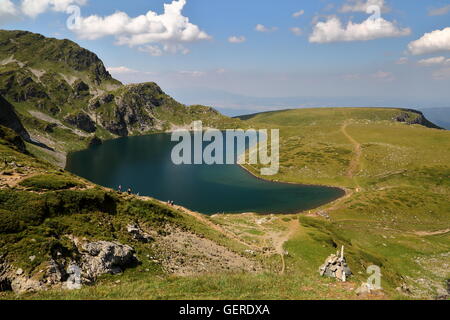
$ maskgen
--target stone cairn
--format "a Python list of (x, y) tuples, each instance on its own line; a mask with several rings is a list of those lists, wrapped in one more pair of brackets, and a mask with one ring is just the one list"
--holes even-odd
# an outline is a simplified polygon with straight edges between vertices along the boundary
[(352, 273), (346, 262), (344, 255), (344, 245), (340, 253), (338, 249), (337, 254), (333, 254), (328, 257), (323, 265), (320, 267), (319, 271), (321, 276), (325, 276), (329, 277), (336, 278), (341, 281), (346, 282), (348, 277), (353, 274)]

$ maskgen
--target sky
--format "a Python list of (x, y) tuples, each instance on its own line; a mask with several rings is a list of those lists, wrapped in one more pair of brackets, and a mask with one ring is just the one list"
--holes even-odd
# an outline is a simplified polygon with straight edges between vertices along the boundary
[(182, 103), (210, 105), (229, 115), (298, 107), (341, 106), (375, 106), (420, 108), (435, 107), (450, 107), (450, 0), (445, 0), (236, 0), (35, 0), (0, 0), (0, 28), (26, 30), (61, 39), (67, 38), (96, 53), (103, 61), (113, 76), (125, 83), (153, 81)]

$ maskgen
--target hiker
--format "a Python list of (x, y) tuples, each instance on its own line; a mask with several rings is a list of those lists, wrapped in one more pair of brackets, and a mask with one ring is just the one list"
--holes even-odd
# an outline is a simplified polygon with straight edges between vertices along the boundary
[(130, 196), (132, 192), (131, 188), (128, 188), (127, 192)]
[(119, 185), (118, 190), (119, 193), (122, 193), (122, 185)]

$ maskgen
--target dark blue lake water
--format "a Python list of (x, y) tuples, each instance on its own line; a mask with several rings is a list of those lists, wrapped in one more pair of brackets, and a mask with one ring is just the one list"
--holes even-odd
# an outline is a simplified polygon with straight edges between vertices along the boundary
[(334, 200), (344, 195), (344, 191), (340, 189), (320, 186), (306, 186), (269, 182), (256, 178), (237, 165), (174, 165), (171, 160), (171, 152), (176, 143), (171, 141), (171, 134), (156, 134), (146, 136), (122, 138), (105, 142), (103, 145), (92, 147), (86, 150), (70, 154), (67, 163), (67, 170), (100, 185), (116, 189), (121, 184), (124, 191), (130, 187), (134, 193), (153, 197), (163, 201), (172, 200), (177, 204), (205, 214), (254, 212), (259, 213), (291, 213), (314, 208)]

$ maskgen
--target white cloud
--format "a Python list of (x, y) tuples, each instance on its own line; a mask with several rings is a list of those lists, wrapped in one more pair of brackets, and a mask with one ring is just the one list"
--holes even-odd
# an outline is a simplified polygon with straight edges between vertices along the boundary
[(450, 79), (450, 68), (445, 68), (438, 70), (432, 73), (434, 74), (432, 75), (435, 80), (443, 80)]
[(201, 71), (181, 71), (180, 70), (179, 75), (191, 77), (195, 78), (202, 77), (205, 75), (206, 75), (206, 73)]
[(121, 66), (117, 67), (108, 67), (107, 69), (110, 73), (115, 74), (123, 74), (136, 73), (139, 71), (134, 70), (124, 66)]
[(161, 46), (159, 45), (150, 45), (142, 46), (138, 48), (139, 51), (147, 53), (153, 56), (161, 56), (165, 53), (176, 54), (180, 53), (181, 54), (186, 55), (190, 53), (189, 49), (180, 44), (172, 43), (167, 43)]
[(233, 43), (242, 43), (246, 41), (246, 37), (244, 36), (232, 36), (228, 38), (228, 42)]
[(21, 4), (21, 11), (26, 15), (32, 17), (36, 17), (36, 16), (45, 12), (51, 10), (59, 12), (63, 12), (67, 10), (69, 6), (74, 5), (85, 5), (88, 0), (23, 0)]
[(445, 15), (449, 13), (450, 11), (450, 5), (445, 6), (440, 8), (434, 8), (429, 10), (428, 13), (429, 16), (436, 16)]
[(346, 75), (342, 75), (341, 78), (348, 81), (357, 80), (358, 80), (362, 77), (361, 76), (360, 74), (344, 74)]
[(261, 24), (257, 24), (255, 27), (255, 30), (259, 32), (272, 32), (278, 30), (278, 28), (277, 27), (273, 27), (269, 28)]
[(18, 16), (18, 11), (14, 3), (9, 0), (0, 0), (0, 24), (13, 20)]
[[(72, 30), (81, 38), (84, 39), (93, 40), (107, 36), (114, 36), (118, 45), (140, 46), (148, 44), (162, 44), (162, 51), (174, 53), (180, 52), (185, 54), (189, 51), (180, 44), (211, 39), (209, 35), (198, 27), (190, 22), (188, 17), (182, 16), (182, 12), (187, 0), (175, 0), (169, 4), (164, 4), (164, 13), (159, 15), (152, 11), (148, 11), (145, 15), (141, 15), (133, 18), (124, 13), (119, 11), (109, 16), (103, 17), (92, 15), (88, 17), (81, 17), (79, 25)], [(154, 47), (147, 46), (140, 49), (158, 55), (158, 50)]]
[(161, 56), (163, 55), (163, 51), (159, 46), (155, 45), (149, 45), (141, 47), (137, 50), (147, 53), (153, 56)]
[(374, 74), (371, 75), (371, 77), (378, 80), (387, 81), (389, 82), (395, 80), (395, 77), (391, 72), (379, 71)]
[(409, 60), (407, 57), (402, 57), (396, 61), (396, 64), (403, 65), (403, 64), (407, 64)]
[(408, 49), (412, 54), (417, 55), (439, 52), (444, 51), (450, 51), (450, 27), (440, 30), (436, 30), (425, 34), (419, 39), (408, 44)]
[(446, 64), (450, 65), (450, 60), (443, 56), (438, 56), (440, 57), (434, 57), (426, 59), (419, 60), (418, 63), (419, 65), (424, 66), (429, 66), (442, 65)]
[(293, 34), (297, 36), (301, 36), (303, 33), (302, 29), (298, 27), (292, 27), (294, 28), (290, 28), (290, 30)]
[(337, 16), (327, 18), (329, 19), (324, 22), (317, 22), (314, 27), (313, 32), (309, 37), (309, 41), (315, 43), (345, 42), (352, 41), (363, 41), (372, 40), (380, 38), (405, 36), (410, 34), (411, 30), (408, 28), (400, 28), (394, 23), (381, 18), (377, 19), (373, 19), (369, 18), (360, 24), (350, 21), (345, 27)]
[(367, 12), (368, 8), (372, 6), (376, 6), (380, 8), (380, 12), (387, 12), (391, 10), (385, 5), (385, 1), (383, 0), (369, 0), (365, 1), (361, 0), (347, 0), (347, 2), (338, 10), (343, 13), (354, 12)]
[(304, 10), (299, 10), (301, 11), (294, 12), (292, 16), (295, 18), (297, 18), (303, 15), (305, 12)]

